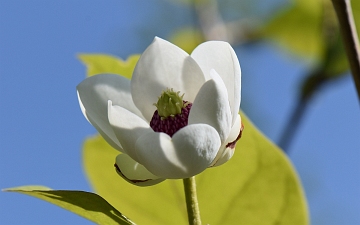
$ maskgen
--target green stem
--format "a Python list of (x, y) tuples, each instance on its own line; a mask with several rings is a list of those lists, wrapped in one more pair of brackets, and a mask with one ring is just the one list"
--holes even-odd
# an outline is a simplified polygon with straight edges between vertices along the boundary
[(200, 211), (199, 209), (197, 197), (195, 176), (192, 177), (183, 179), (184, 189), (187, 208), (188, 217), (189, 225), (201, 225)]
[(355, 23), (353, 17), (350, 0), (332, 0), (333, 5), (335, 9), (339, 22), (343, 40), (348, 58), (352, 74), (354, 81), (358, 94), (359, 99), (360, 101), (360, 54), (359, 39), (356, 30)]

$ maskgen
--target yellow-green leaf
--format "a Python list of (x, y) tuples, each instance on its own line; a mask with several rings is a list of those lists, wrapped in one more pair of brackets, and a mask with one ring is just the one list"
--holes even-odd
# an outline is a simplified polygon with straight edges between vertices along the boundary
[(360, 36), (360, 1), (358, 1), (354, 0), (356, 1), (351, 1), (352, 11), (353, 9), (353, 14), (357, 30), (358, 36), (359, 38)]
[(175, 180), (166, 181), (154, 186), (146, 187), (138, 187), (128, 183), (117, 174), (114, 167), (115, 159), (119, 152), (111, 147), (99, 134), (95, 136), (87, 139), (84, 144), (83, 153), (83, 163), (86, 174), (95, 191), (108, 201), (112, 205), (119, 210), (124, 210), (123, 213), (134, 219), (139, 224), (173, 224), (177, 220), (176, 224), (183, 224), (187, 222), (186, 211), (182, 191), (181, 181)]
[[(330, 40), (326, 40), (326, 35), (332, 32), (326, 31), (325, 27), (329, 25), (332, 26), (337, 27), (337, 19), (330, 0), (293, 0), (291, 5), (285, 8), (267, 24), (263, 28), (260, 32), (261, 36), (270, 38), (278, 44), (297, 54), (321, 61), (326, 48), (326, 43)], [(351, 1), (353, 12), (358, 34), (360, 34), (360, 1)], [(341, 73), (347, 69), (346, 63), (341, 62)], [(334, 72), (335, 75), (339, 74)]]
[(294, 53), (314, 59), (319, 60), (324, 52), (325, 44), (323, 38), (321, 26), (323, 22), (322, 15), (323, 10), (322, 5), (322, 0), (298, 0), (292, 1), (292, 5), (287, 7), (265, 26), (261, 32), (261, 36), (268, 37), (281, 46), (285, 47)]
[(98, 224), (107, 225), (130, 225), (134, 223), (129, 220), (106, 201), (103, 198), (96, 194), (82, 191), (54, 190), (47, 187), (41, 186), (23, 186), (21, 187), (9, 188), (4, 190), (4, 191), (21, 193), (35, 197), (46, 201), (61, 207), (65, 209), (81, 216), (94, 222)]
[[(241, 115), (245, 126), (243, 136), (237, 145), (234, 157), (224, 165), (209, 169), (197, 176), (198, 197), (203, 224), (286, 225), (308, 225), (308, 215), (306, 202), (302, 188), (296, 173), (288, 159), (279, 148), (272, 143), (252, 125), (245, 115)], [(181, 180), (167, 180), (157, 185), (144, 188), (131, 185), (117, 175), (113, 166), (116, 155), (120, 153), (110, 147), (100, 136), (96, 135), (85, 141), (83, 151), (84, 168), (89, 181), (97, 192), (116, 208), (135, 220), (139, 224), (187, 224), (186, 208)]]
[(121, 59), (114, 56), (103, 54), (79, 54), (78, 57), (85, 65), (87, 68), (87, 76), (91, 76), (105, 73), (116, 74), (121, 75), (130, 79), (136, 64), (140, 56), (140, 55), (130, 55), (126, 61), (124, 61)]

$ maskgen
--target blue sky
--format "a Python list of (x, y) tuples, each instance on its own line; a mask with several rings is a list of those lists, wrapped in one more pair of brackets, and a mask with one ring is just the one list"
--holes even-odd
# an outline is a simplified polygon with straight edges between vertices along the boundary
[[(85, 137), (94, 134), (95, 130), (83, 117), (78, 105), (75, 87), (85, 78), (85, 68), (76, 58), (76, 53), (109, 53), (125, 58), (130, 54), (142, 52), (156, 35), (167, 39), (175, 29), (192, 22), (192, 13), (184, 6), (174, 5), (165, 0), (139, 1), (87, 1), (83, 0), (71, 1), (10, 1), (0, 0), (0, 161), (0, 188), (34, 184), (45, 185), (55, 189), (91, 190), (83, 174), (81, 162), (81, 145)], [(359, 174), (360, 146), (360, 127), (359, 104), (351, 77), (348, 76), (338, 82), (321, 90), (311, 103), (290, 150), (290, 156), (302, 180), (310, 206), (313, 225), (327, 225), (360, 224), (360, 178)], [(248, 115), (261, 130), (274, 141), (278, 140), (287, 118), (295, 102), (299, 82), (308, 70), (306, 64), (275, 47), (269, 41), (235, 48), (243, 70), (242, 107)], [(0, 194), (0, 223), (5, 224), (93, 224), (88, 221), (50, 204), (31, 197), (13, 193), (1, 193)]]

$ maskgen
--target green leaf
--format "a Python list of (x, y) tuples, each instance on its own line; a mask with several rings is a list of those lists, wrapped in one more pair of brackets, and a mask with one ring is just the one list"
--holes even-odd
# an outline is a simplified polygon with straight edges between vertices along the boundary
[(340, 77), (344, 75), (347, 70), (348, 72), (349, 66), (347, 57), (342, 41), (342, 39), (339, 32), (338, 37), (332, 41), (334, 42), (328, 46), (328, 50), (324, 62), (324, 72), (326, 76), (327, 79), (331, 80), (331, 78), (336, 78)]
[[(344, 46), (342, 42), (342, 38), (340, 34), (340, 29), (337, 32), (329, 42), (326, 56), (324, 62), (324, 71), (326, 78), (330, 80), (338, 78), (343, 77), (349, 69), (349, 65), (346, 52)], [(360, 31), (360, 1), (352, 1), (352, 8), (358, 35)]]
[(297, 0), (292, 2), (293, 4), (289, 7), (285, 8), (276, 16), (260, 31), (260, 35), (271, 39), (279, 45), (288, 49), (294, 53), (317, 60), (321, 58), (324, 51), (324, 44), (322, 32), (322, 14), (323, 10), (322, 5), (322, 1), (318, 0)]
[(96, 194), (82, 191), (54, 190), (51, 190), (50, 188), (42, 186), (23, 186), (21, 187), (9, 188), (2, 191), (15, 192), (20, 193), (32, 196), (46, 201), (61, 207), (65, 209), (81, 216), (94, 222), (98, 224), (107, 225), (130, 225), (134, 223), (129, 220), (106, 201), (103, 198)]
[(130, 217), (135, 219), (138, 224), (174, 224), (174, 220), (179, 224), (186, 224), (187, 220), (186, 213), (182, 191), (181, 181), (175, 180), (166, 181), (154, 186), (147, 187), (147, 188), (135, 186), (128, 183), (116, 173), (114, 166), (115, 157), (120, 153), (111, 147), (99, 134), (95, 136), (87, 139), (84, 144), (83, 151), (83, 162), (85, 171), (87, 176), (97, 193), (98, 193), (112, 205)]
[(132, 74), (136, 64), (140, 56), (140, 55), (130, 55), (126, 61), (124, 61), (121, 59), (114, 56), (103, 54), (79, 54), (78, 57), (84, 64), (87, 68), (87, 76), (91, 76), (104, 73), (108, 73), (121, 75), (125, 77), (130, 78)]
[(358, 1), (354, 0), (356, 1), (351, 1), (351, 2), (353, 13), (354, 18), (357, 30), (358, 37), (360, 37), (360, 1)]
[[(246, 116), (242, 114), (242, 118), (245, 128), (243, 136), (236, 146), (236, 152), (233, 158), (223, 166), (208, 169), (197, 177), (198, 196), (203, 224), (286, 225), (303, 225), (308, 224), (308, 215), (306, 202), (300, 182), (290, 162), (280, 149), (272, 143), (252, 125)], [(117, 175), (113, 165), (118, 152), (108, 145), (101, 136), (97, 135), (86, 140), (83, 149), (84, 168), (87, 176), (96, 191), (112, 205), (134, 219), (140, 224), (187, 224), (187, 219), (185, 202), (181, 180), (167, 180), (157, 185), (144, 188), (131, 185)]]

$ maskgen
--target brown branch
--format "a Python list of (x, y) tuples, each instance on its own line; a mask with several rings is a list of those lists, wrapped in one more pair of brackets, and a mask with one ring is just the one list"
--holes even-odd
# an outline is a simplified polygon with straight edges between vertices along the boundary
[(206, 1), (193, 0), (194, 6), (196, 12), (199, 25), (205, 39), (208, 40), (220, 40), (230, 42), (228, 32), (226, 28), (225, 24), (220, 15), (218, 10), (218, 6), (216, 0), (210, 0)]
[(357, 91), (359, 99), (360, 101), (360, 54), (359, 39), (356, 30), (355, 23), (353, 17), (350, 0), (332, 0), (332, 2), (336, 12), (340, 26), (342, 36), (344, 44), (350, 67), (354, 81)]

